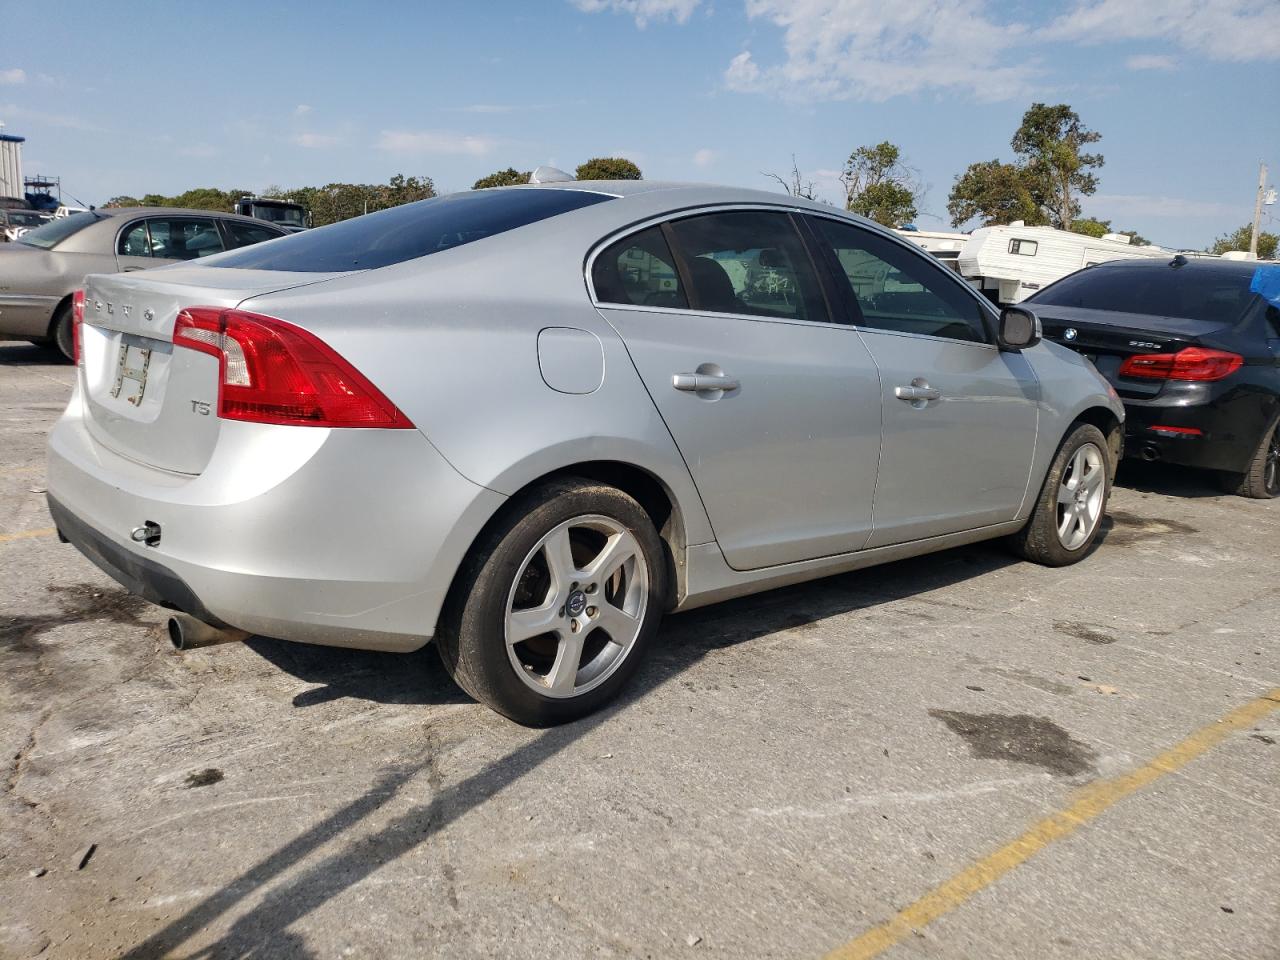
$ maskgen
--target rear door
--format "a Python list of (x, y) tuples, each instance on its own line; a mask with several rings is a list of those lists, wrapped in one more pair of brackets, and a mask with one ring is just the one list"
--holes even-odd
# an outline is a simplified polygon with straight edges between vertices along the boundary
[(867, 546), (875, 547), (948, 534), (1014, 519), (1025, 497), (1037, 437), (1039, 386), (1028, 361), (1020, 354), (1002, 352), (993, 344), (983, 303), (960, 279), (917, 249), (845, 221), (813, 216), (806, 219), (842, 285), (848, 313), (880, 370), (883, 443), (874, 510), (874, 533)]
[(780, 211), (734, 210), (688, 217), (633, 233), (605, 248), (592, 261), (593, 288), (600, 312), (618, 330), (652, 398), (686, 460), (728, 564), (737, 569), (751, 569), (858, 550), (868, 541), (880, 440), (879, 379), (869, 353), (852, 326), (831, 322), (819, 276), (789, 214)]

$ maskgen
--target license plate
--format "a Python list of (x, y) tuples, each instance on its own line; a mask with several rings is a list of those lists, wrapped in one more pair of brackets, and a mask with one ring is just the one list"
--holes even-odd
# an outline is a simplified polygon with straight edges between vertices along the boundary
[(113, 397), (122, 398), (127, 402), (136, 406), (141, 403), (146, 387), (148, 369), (151, 357), (151, 349), (122, 342), (120, 346), (116, 374), (111, 393)]

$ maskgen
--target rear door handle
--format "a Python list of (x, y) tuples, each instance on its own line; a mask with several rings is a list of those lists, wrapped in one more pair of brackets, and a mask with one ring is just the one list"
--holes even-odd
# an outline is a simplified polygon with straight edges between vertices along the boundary
[(673, 387), (678, 390), (689, 392), (716, 391), (729, 391), (738, 389), (740, 385), (739, 380), (725, 375), (698, 373), (679, 373), (673, 375)]

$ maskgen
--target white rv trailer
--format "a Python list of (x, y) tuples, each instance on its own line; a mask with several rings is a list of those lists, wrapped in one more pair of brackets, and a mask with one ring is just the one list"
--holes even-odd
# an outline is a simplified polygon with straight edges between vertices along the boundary
[(999, 305), (1015, 304), (1047, 285), (1079, 269), (1110, 260), (1170, 256), (1170, 251), (1154, 246), (1134, 246), (1125, 234), (1109, 234), (1096, 238), (1043, 226), (1028, 226), (1016, 221), (1010, 225), (979, 228), (971, 234), (958, 259), (958, 270), (963, 277)]
[(958, 271), (958, 262), (961, 252), (969, 238), (969, 234), (958, 232), (932, 231), (922, 231), (907, 229), (899, 229), (895, 231), (903, 238), (922, 248), (953, 269)]

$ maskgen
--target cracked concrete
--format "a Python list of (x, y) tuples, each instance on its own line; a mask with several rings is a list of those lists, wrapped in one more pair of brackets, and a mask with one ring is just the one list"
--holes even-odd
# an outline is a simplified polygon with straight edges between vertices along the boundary
[[(1122, 775), (1280, 681), (1280, 505), (1222, 497), (1199, 476), (1125, 470), (1104, 544), (1083, 565), (1056, 571), (1016, 562), (996, 546), (972, 547), (670, 617), (628, 697), (601, 714), (560, 730), (526, 731), (473, 704), (444, 678), (432, 650), (404, 657), (297, 646), (265, 639), (176, 655), (159, 632), (163, 613), (129, 598), (72, 550), (48, 536), (0, 542), (0, 749), (9, 760), (0, 815), (0, 956), (81, 960), (177, 958), (819, 956), (873, 926), (1057, 809), (1096, 778)], [(1280, 715), (1274, 714), (1076, 832), (889, 953), (901, 957), (1277, 957), (1280, 929)], [(43, 435), (68, 392), (72, 371), (31, 347), (0, 344), (0, 533), (49, 527), (40, 493)], [(1089, 761), (1033, 765), (1040, 733)], [(979, 752), (933, 712), (982, 737)], [(98, 848), (82, 871), (74, 860), (91, 843)]]

